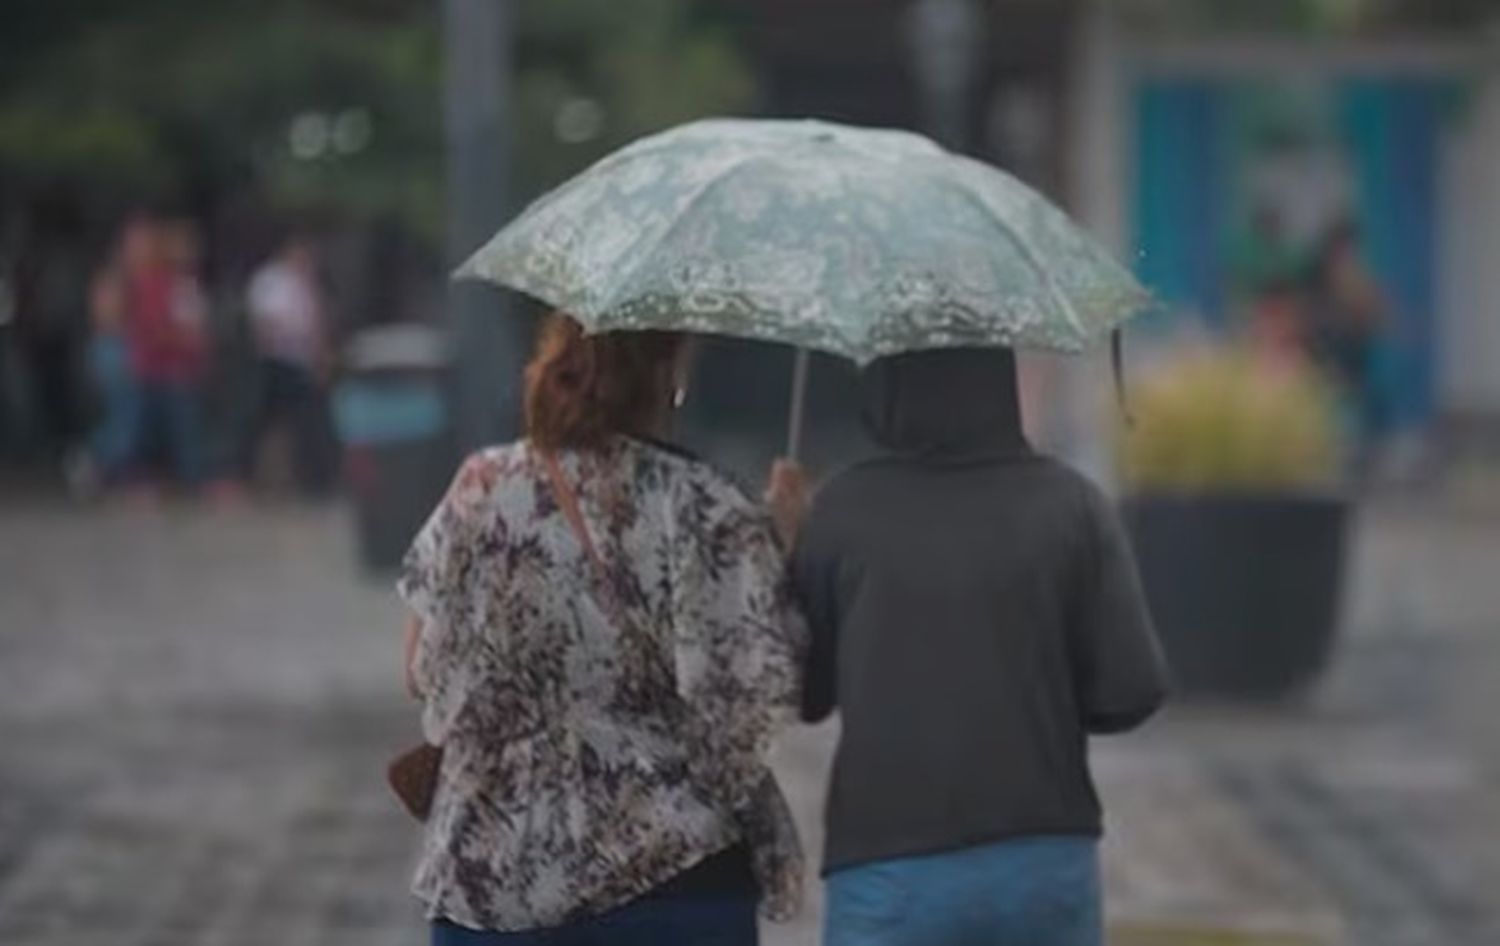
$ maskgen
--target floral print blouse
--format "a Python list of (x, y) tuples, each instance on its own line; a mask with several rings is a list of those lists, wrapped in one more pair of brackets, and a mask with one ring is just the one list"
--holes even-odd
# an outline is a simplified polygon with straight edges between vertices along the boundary
[(603, 569), (590, 558), (559, 507), (542, 458), (526, 441), (471, 456), (409, 551), (397, 590), (424, 623), (412, 670), (424, 700), (425, 738), (444, 747), (443, 764), (413, 888), (430, 914), (471, 928), (507, 931), (553, 926), (623, 905), (717, 852), (742, 843), (750, 847), (766, 915), (779, 919), (795, 911), (801, 886), (801, 854), (785, 801), (765, 762), (769, 740), (795, 714), (806, 629), (791, 600), (782, 554), (767, 517), (724, 476), (701, 462), (643, 442), (621, 438), (599, 452), (559, 452), (555, 459), (576, 496)]

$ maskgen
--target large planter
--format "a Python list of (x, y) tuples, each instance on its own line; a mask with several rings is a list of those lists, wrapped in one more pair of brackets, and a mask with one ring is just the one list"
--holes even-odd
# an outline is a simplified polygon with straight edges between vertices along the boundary
[(1126, 500), (1124, 514), (1135, 544), (1143, 582), (1179, 696), (1268, 699), (1292, 695), (1313, 681), (1326, 666), (1334, 645), (1343, 585), (1350, 503), (1340, 498), (1284, 495), (1183, 496), (1145, 495)]

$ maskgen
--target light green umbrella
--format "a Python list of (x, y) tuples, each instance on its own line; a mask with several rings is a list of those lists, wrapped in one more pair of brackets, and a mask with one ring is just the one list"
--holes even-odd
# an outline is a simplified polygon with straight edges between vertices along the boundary
[[(978, 345), (1079, 352), (1149, 304), (1150, 296), (1109, 253), (1039, 194), (994, 167), (945, 151), (924, 137), (899, 131), (854, 128), (814, 121), (710, 120), (686, 125), (630, 144), (538, 200), (469, 259), (456, 275), (484, 279), (524, 292), (577, 318), (588, 331), (671, 330), (773, 341), (847, 357), (861, 364), (886, 355), (915, 350)], [(797, 426), (806, 358), (800, 358), (792, 417)]]

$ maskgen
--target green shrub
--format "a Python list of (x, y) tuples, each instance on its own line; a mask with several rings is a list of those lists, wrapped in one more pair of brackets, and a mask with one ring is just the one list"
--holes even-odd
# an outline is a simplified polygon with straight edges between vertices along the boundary
[(1338, 465), (1336, 404), (1327, 385), (1311, 368), (1267, 363), (1233, 350), (1206, 350), (1181, 356), (1132, 386), (1130, 399), (1135, 423), (1123, 427), (1119, 436), (1121, 464), (1127, 484), (1137, 492), (1204, 493), (1313, 490), (1333, 484)]

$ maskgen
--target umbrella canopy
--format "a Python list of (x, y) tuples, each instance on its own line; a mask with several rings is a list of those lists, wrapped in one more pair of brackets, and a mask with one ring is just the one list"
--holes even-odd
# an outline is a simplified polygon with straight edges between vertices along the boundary
[(590, 332), (655, 329), (724, 335), (785, 343), (844, 356), (860, 363), (903, 351), (978, 345), (1079, 352), (1149, 304), (1150, 296), (1110, 254), (1042, 196), (996, 168), (945, 151), (921, 136), (899, 131), (860, 129), (813, 121), (709, 120), (683, 126), (630, 144), (538, 200), (469, 259), (456, 275), (485, 279), (526, 293), (579, 319)]

